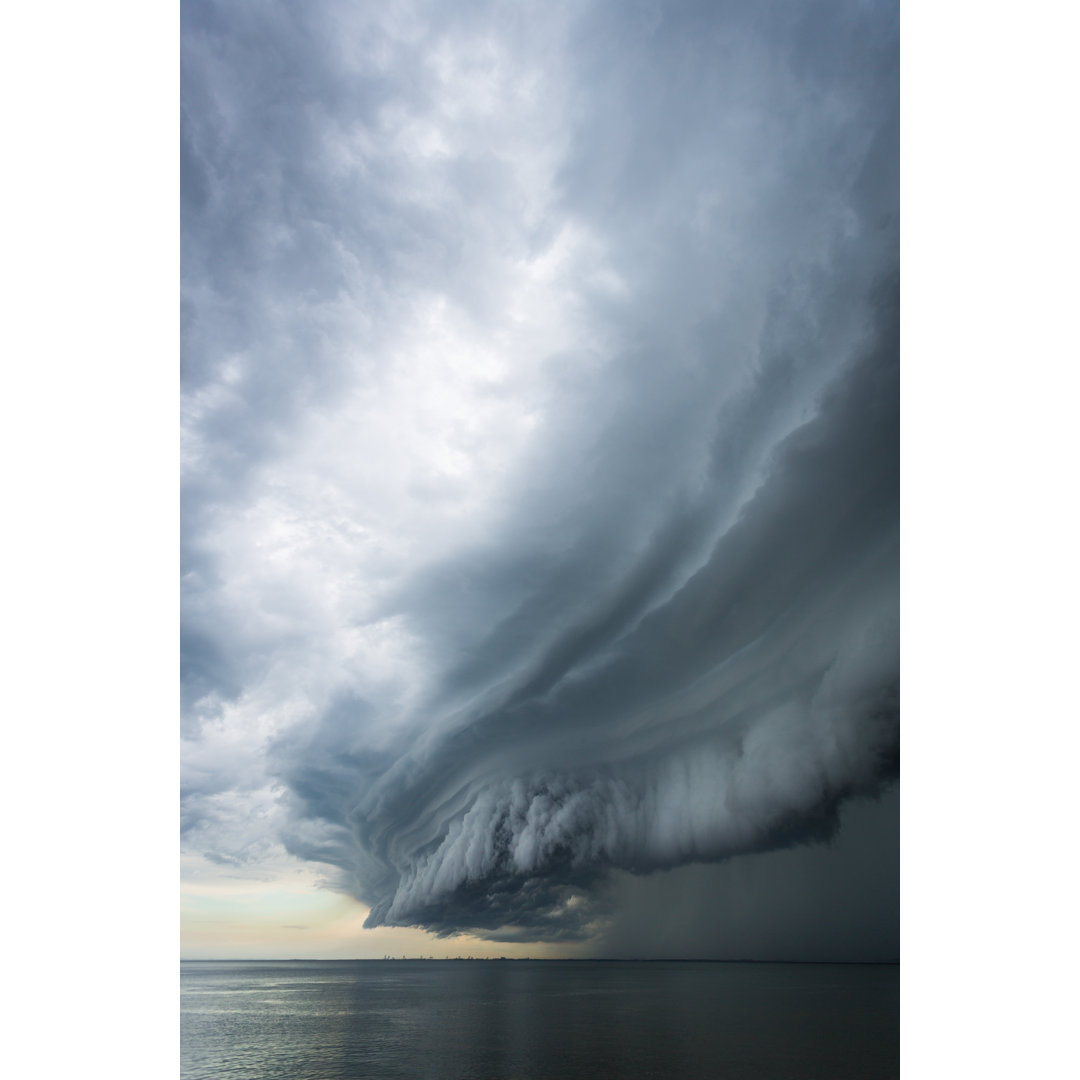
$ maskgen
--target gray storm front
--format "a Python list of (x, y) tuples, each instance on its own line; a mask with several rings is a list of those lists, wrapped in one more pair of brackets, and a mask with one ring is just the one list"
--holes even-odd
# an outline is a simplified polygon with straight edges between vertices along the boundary
[[(899, 395), (898, 16), (895, 4), (866, 2), (223, 3), (182, 3), (182, 632), (184, 849), (203, 866), (265, 879), (311, 864), (325, 886), (366, 904), (368, 927), (410, 926), (504, 942), (593, 943), (643, 952), (648, 922), (686, 889), (707, 897), (735, 867), (766, 858), (761, 894), (784, 893), (798, 875), (808, 898), (827, 853), (842, 851), (849, 817), (854, 862), (883, 847), (896, 862), (895, 784), (899, 768)], [(721, 907), (690, 903), (699, 951), (739, 948), (715, 934)], [(870, 953), (893, 949), (894, 909), (863, 940)], [(878, 831), (859, 840), (859, 814)]]

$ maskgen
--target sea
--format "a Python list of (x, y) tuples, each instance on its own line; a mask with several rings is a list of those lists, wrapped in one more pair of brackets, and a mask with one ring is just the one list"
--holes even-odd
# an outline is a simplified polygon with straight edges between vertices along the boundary
[(565, 1078), (714, 1078), (718, 1080), (872, 1080), (899, 1077), (899, 969), (898, 965), (746, 963), (685, 961), (400, 960), (183, 961), (180, 973), (180, 1080), (383, 1080), (561, 1080)]

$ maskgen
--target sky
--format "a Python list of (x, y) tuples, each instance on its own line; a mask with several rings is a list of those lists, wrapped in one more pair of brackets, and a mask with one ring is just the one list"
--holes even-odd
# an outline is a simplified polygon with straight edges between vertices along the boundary
[(181, 5), (181, 400), (182, 956), (585, 955), (800, 959), (895, 959), (899, 952), (899, 54), (897, 5), (886, 3), (210, 3)]

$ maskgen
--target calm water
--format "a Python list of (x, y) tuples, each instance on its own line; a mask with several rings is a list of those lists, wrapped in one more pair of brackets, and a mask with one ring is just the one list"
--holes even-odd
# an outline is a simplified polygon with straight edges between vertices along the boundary
[(368, 1078), (488, 1080), (627, 1077), (822, 1080), (891, 1078), (899, 1076), (899, 968), (895, 966), (634, 962), (450, 961), (293, 961), (285, 962), (189, 962), (181, 964), (181, 1080), (313, 1080)]

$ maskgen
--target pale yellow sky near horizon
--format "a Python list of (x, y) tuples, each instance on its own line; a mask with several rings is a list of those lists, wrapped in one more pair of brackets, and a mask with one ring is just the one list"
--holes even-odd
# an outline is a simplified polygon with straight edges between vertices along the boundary
[(418, 928), (386, 927), (365, 930), (363, 923), (370, 909), (353, 898), (327, 889), (309, 868), (259, 880), (225, 870), (182, 881), (180, 915), (181, 959), (377, 959), (385, 956), (568, 957), (589, 955), (587, 945), (491, 942), (466, 934), (441, 939)]

